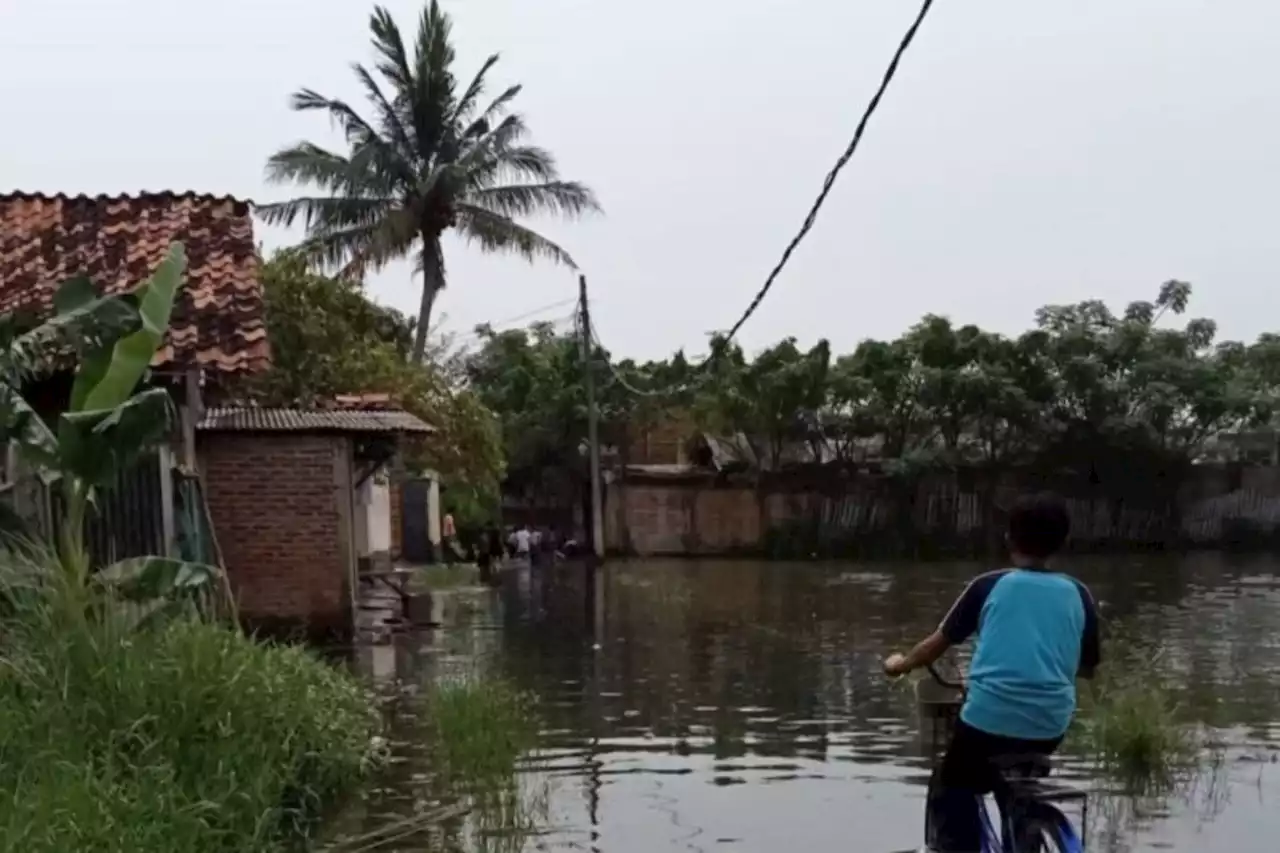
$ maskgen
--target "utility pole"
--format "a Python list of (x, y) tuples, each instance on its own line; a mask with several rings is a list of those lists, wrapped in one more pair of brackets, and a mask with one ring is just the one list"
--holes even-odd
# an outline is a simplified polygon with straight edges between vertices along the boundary
[(604, 589), (601, 583), (600, 570), (604, 555), (604, 541), (598, 420), (599, 414), (595, 396), (591, 326), (585, 274), (580, 276), (579, 281), (581, 338), (585, 388), (588, 412), (588, 439), (591, 515), (590, 523), (593, 552), (588, 558), (586, 570), (586, 616), (592, 631), (598, 639), (602, 637), (604, 616)]
[(583, 352), (584, 378), (588, 412), (588, 432), (591, 508), (591, 536), (594, 553), (597, 561), (603, 561), (604, 551), (599, 436), (598, 420), (599, 414), (595, 398), (594, 379), (591, 367), (592, 357), (592, 344), (590, 318), (585, 275), (580, 275), (579, 280), (582, 352)]

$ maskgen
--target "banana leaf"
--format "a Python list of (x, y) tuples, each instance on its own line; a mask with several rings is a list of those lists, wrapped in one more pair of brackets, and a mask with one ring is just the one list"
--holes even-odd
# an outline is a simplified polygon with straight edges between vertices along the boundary
[(28, 376), (44, 372), (72, 353), (84, 358), (108, 350), (118, 341), (136, 333), (143, 325), (139, 309), (139, 298), (133, 294), (99, 297), (88, 279), (72, 279), (62, 285), (55, 295), (54, 303), (57, 313), (46, 321), (15, 336), (11, 339), (3, 357), (11, 375)]
[(7, 446), (11, 441), (20, 455), (42, 473), (56, 471), (59, 464), (59, 450), (57, 438), (44, 421), (25, 399), (17, 388), (6, 382), (0, 382), (0, 444)]
[(166, 390), (158, 388), (142, 392), (109, 409), (66, 412), (61, 416), (58, 427), (57, 445), (59, 468), (63, 475), (77, 477), (90, 487), (104, 486), (113, 481), (119, 472), (128, 468), (144, 451), (162, 441), (170, 431), (175, 420), (174, 406)]
[(104, 569), (95, 575), (95, 582), (124, 600), (142, 602), (215, 591), (221, 582), (222, 573), (219, 569), (210, 565), (154, 556), (147, 556), (122, 560)]
[(174, 243), (154, 274), (134, 292), (141, 324), (140, 328), (115, 342), (114, 346), (85, 354), (73, 386), (70, 409), (75, 412), (113, 409), (126, 401), (143, 378), (168, 329), (173, 306), (184, 279), (186, 258), (182, 244)]

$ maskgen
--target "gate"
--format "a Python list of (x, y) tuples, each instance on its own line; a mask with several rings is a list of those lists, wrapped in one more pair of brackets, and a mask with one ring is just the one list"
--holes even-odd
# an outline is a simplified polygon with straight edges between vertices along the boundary
[[(173, 473), (162, 464), (167, 454), (153, 452), (144, 455), (129, 469), (120, 473), (109, 486), (98, 490), (95, 503), (86, 513), (85, 543), (90, 555), (92, 568), (100, 568), (118, 560), (133, 557), (169, 554), (169, 543), (165, 528), (166, 502), (172, 500), (169, 479)], [(49, 534), (55, 535), (63, 519), (64, 505), (61, 491), (55, 486), (50, 493)]]
[(401, 558), (407, 562), (419, 564), (434, 562), (435, 554), (430, 538), (428, 521), (430, 512), (434, 509), (430, 505), (430, 480), (408, 480), (401, 485)]

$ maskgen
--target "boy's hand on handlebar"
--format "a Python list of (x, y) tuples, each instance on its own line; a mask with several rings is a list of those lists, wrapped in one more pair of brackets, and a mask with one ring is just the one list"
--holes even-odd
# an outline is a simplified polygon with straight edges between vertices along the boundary
[(905, 655), (896, 653), (889, 656), (884, 660), (883, 665), (884, 672), (887, 676), (896, 678), (906, 674), (910, 671), (907, 660)]

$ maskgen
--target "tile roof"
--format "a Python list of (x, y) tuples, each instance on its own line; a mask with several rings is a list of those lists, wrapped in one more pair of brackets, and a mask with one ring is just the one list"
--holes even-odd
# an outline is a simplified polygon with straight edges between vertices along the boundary
[(175, 309), (169, 334), (153, 363), (180, 369), (203, 367), (218, 373), (248, 372), (265, 368), (269, 363), (269, 349), (249, 203), (231, 198), (191, 193), (145, 193), (134, 196), (75, 196), (14, 193), (0, 195), (0, 312), (20, 310), (48, 313), (55, 288), (65, 279), (85, 273), (107, 294), (127, 291), (146, 278), (162, 260), (171, 242), (182, 241), (188, 257), (187, 280)]
[(209, 408), (197, 426), (198, 430), (209, 432), (329, 432), (352, 433), (432, 433), (436, 429), (417, 417), (404, 411), (388, 410), (375, 411), (279, 409), (247, 407)]

